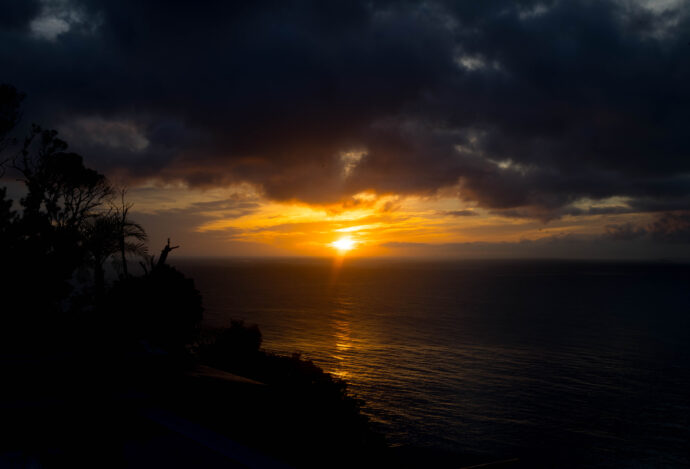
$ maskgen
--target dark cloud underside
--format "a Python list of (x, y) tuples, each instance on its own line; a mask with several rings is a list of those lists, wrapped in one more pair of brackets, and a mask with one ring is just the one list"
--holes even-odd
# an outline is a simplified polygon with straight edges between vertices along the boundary
[[(262, 186), (270, 198), (328, 202), (369, 188), (381, 192), (428, 194), (459, 183), (458, 196), (501, 214), (544, 218), (586, 212), (569, 206), (578, 199), (628, 198), (628, 205), (617, 210), (662, 211), (690, 208), (690, 45), (690, 7), (680, 2), (664, 9), (626, 1), (497, 2), (361, 2), (283, 1), (219, 2), (65, 0), (41, 2), (1, 2), (0, 37), (0, 78), (28, 93), (27, 114), (31, 119), (60, 128), (78, 150), (102, 170), (126, 172), (133, 178), (162, 177), (207, 187), (245, 180)], [(347, 153), (360, 155), (348, 161)]]

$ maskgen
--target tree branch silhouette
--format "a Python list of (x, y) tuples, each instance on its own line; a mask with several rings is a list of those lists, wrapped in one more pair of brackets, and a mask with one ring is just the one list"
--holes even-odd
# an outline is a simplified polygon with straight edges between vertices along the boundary
[(180, 247), (179, 245), (175, 246), (171, 246), (170, 243), (170, 238), (168, 238), (166, 246), (162, 249), (161, 254), (158, 261), (156, 265), (157, 268), (161, 266), (166, 263), (168, 255), (171, 251)]

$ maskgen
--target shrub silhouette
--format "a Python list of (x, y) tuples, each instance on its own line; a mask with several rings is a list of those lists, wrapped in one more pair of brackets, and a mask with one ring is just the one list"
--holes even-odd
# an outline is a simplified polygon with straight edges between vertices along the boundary
[[(309, 360), (303, 359), (300, 354), (282, 355), (260, 350), (261, 333), (256, 325), (245, 325), (243, 321), (232, 321), (230, 328), (218, 332), (199, 347), (198, 354), (200, 360), (214, 367), (268, 384), (273, 393), (269, 399), (274, 407), (260, 409), (271, 417), (250, 416), (252, 420), (265, 418), (274, 421), (278, 426), (269, 432), (261, 428), (257, 430), (266, 444), (279, 446), (278, 451), (299, 467), (322, 467), (327, 460), (326, 465), (332, 467), (350, 467), (350, 462), (365, 454), (374, 454), (386, 445), (383, 438), (371, 429), (368, 418), (361, 412), (362, 401), (350, 395), (346, 382), (331, 375)], [(304, 445), (309, 441), (309, 451), (304, 451)], [(338, 455), (339, 460), (333, 460), (333, 455)]]
[(259, 358), (262, 335), (257, 325), (245, 325), (243, 321), (232, 320), (230, 327), (219, 332), (208, 342), (201, 346), (202, 353), (210, 364), (227, 369), (232, 368), (235, 372), (248, 374), (248, 369), (252, 368)]
[(158, 265), (143, 277), (125, 277), (115, 282), (109, 293), (106, 301), (109, 319), (115, 326), (116, 333), (124, 339), (133, 340), (144, 340), (169, 351), (179, 351), (195, 339), (203, 314), (202, 299), (193, 281), (174, 268), (166, 264)]

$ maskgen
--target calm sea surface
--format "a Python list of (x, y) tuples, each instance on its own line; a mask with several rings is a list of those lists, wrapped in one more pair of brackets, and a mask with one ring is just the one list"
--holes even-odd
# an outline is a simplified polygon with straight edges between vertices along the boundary
[(260, 325), (266, 350), (298, 352), (350, 383), (352, 392), (366, 401), (365, 411), (393, 444), (412, 445), (500, 457), (544, 454), (560, 465), (599, 467), (677, 467), (690, 465), (687, 449), (690, 434), (690, 266), (669, 265), (542, 262), (435, 262), (358, 261), (346, 259), (340, 269), (327, 260), (181, 260), (175, 264), (193, 279), (204, 296), (206, 325), (225, 326), (234, 318)]

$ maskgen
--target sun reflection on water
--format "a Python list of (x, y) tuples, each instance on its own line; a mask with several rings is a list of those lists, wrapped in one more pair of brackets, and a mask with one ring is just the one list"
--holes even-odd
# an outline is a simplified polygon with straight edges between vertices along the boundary
[[(335, 367), (332, 374), (341, 379), (346, 379), (352, 375), (346, 369), (349, 363), (348, 356), (354, 345), (351, 336), (350, 322), (342, 319), (334, 319), (335, 335), (335, 352), (332, 357), (336, 360)], [(344, 311), (338, 311), (342, 314), (348, 314)]]

